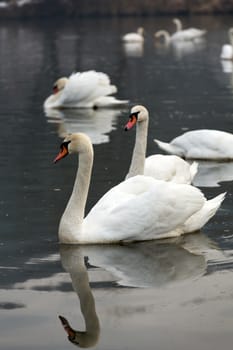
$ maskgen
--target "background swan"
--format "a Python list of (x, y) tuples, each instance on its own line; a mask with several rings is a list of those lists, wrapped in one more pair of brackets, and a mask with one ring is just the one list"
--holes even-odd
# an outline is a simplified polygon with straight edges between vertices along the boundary
[(53, 94), (46, 99), (44, 103), (44, 109), (51, 108), (98, 108), (111, 106), (111, 107), (123, 105), (129, 102), (125, 100), (119, 100), (112, 96), (108, 96), (117, 92), (116, 86), (111, 84), (109, 76), (107, 74), (91, 70), (84, 72), (79, 72), (71, 74), (69, 78), (64, 77), (59, 79), (54, 83), (53, 88)]
[(233, 58), (233, 28), (230, 28), (228, 31), (228, 33), (230, 44), (224, 44), (221, 51), (220, 58), (223, 60), (232, 60)]
[(176, 33), (182, 34), (184, 38), (184, 40), (191, 40), (202, 37), (206, 34), (207, 31), (202, 29), (195, 28), (191, 28), (183, 29), (183, 26), (181, 20), (177, 18), (175, 18), (174, 17), (173, 22), (176, 26)]
[(101, 198), (84, 219), (85, 206), (90, 182), (93, 160), (93, 149), (89, 137), (81, 133), (68, 135), (61, 144), (60, 151), (55, 159), (55, 163), (70, 153), (79, 153), (79, 164), (73, 191), (61, 219), (58, 232), (60, 242), (73, 244), (78, 243), (109, 243), (125, 241), (136, 241), (171, 237), (198, 230), (214, 215), (224, 198), (225, 193), (207, 201), (201, 191), (192, 186), (156, 180), (148, 176), (135, 176), (124, 181), (110, 190)]
[(82, 348), (88, 348), (96, 345), (99, 339), (100, 331), (100, 326), (98, 317), (96, 311), (95, 307), (95, 303), (89, 283), (88, 275), (84, 261), (84, 257), (78, 253), (77, 249), (68, 249), (72, 247), (63, 246), (60, 250), (62, 264), (65, 269), (70, 275), (72, 281), (72, 285), (74, 290), (77, 294), (79, 298), (80, 302), (81, 311), (85, 321), (85, 331), (78, 331), (73, 329), (66, 318), (62, 316), (59, 316), (61, 322), (68, 336), (69, 341), (75, 345), (77, 345)]
[(192, 181), (197, 171), (198, 164), (195, 162), (191, 165), (178, 156), (169, 156), (157, 154), (145, 158), (146, 153), (149, 118), (149, 112), (144, 106), (138, 105), (132, 108), (129, 120), (125, 127), (126, 131), (131, 129), (136, 123), (136, 135), (134, 148), (131, 162), (127, 178), (137, 175), (144, 175), (153, 177), (160, 180), (171, 181), (178, 183), (185, 183), (190, 184)]
[(170, 154), (175, 154), (182, 157), (189, 159), (229, 160), (233, 160), (233, 134), (222, 131), (216, 130), (205, 129), (196, 130), (187, 132), (182, 135), (175, 138), (169, 143), (164, 142), (154, 139), (158, 146), (165, 151)]
[(137, 30), (137, 32), (128, 33), (122, 36), (122, 40), (125, 42), (138, 42), (143, 43), (144, 41), (144, 28), (140, 27)]

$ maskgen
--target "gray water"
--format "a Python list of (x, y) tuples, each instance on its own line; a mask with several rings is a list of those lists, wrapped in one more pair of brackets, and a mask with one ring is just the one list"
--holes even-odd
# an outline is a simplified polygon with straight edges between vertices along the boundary
[[(124, 178), (127, 172), (134, 142), (134, 132), (125, 133), (123, 128), (128, 118), (130, 107), (137, 103), (143, 104), (150, 110), (150, 125), (148, 141), (148, 154), (158, 152), (152, 138), (168, 141), (185, 131), (200, 128), (211, 128), (232, 132), (233, 82), (232, 66), (224, 67), (219, 58), (222, 45), (228, 41), (227, 31), (233, 22), (233, 17), (184, 17), (184, 25), (208, 29), (205, 42), (178, 47), (155, 46), (152, 34), (161, 27), (173, 31), (172, 18), (88, 19), (72, 21), (5, 22), (0, 24), (1, 63), (0, 68), (0, 108), (1, 118), (0, 163), (1, 209), (0, 264), (1, 350), (25, 349), (68, 349), (73, 346), (68, 340), (57, 316), (64, 315), (75, 329), (85, 330), (84, 315), (88, 331), (85, 344), (108, 350), (148, 349), (231, 349), (233, 340), (233, 255), (232, 207), (233, 177), (232, 164), (201, 163), (196, 183), (209, 198), (227, 190), (227, 196), (219, 211), (199, 234), (185, 236), (178, 239), (117, 246), (66, 247), (59, 245), (57, 237), (58, 223), (72, 188), (77, 164), (71, 156), (55, 166), (52, 162), (58, 151), (61, 138), (66, 131), (83, 131), (89, 133), (94, 143), (95, 159), (92, 181), (87, 206), (87, 212), (105, 192)], [(76, 112), (72, 111), (45, 115), (42, 105), (45, 98), (50, 94), (53, 83), (58, 77), (90, 69), (106, 72), (118, 89), (117, 97), (131, 100), (126, 108), (116, 111)], [(122, 46), (120, 35), (135, 29), (141, 25), (146, 29), (144, 50), (128, 51)]]

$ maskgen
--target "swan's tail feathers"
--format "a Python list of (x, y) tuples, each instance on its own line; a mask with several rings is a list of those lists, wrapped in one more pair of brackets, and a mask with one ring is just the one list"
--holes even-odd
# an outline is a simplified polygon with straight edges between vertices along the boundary
[(191, 179), (193, 180), (198, 171), (198, 162), (195, 161), (191, 164), (190, 169)]
[(226, 195), (226, 192), (215, 197), (210, 200), (206, 201), (202, 208), (188, 219), (185, 223), (184, 227), (184, 231), (185, 233), (197, 231), (201, 229), (215, 214), (219, 208), (223, 201)]
[(154, 139), (154, 141), (158, 146), (160, 148), (166, 152), (170, 154), (175, 154), (179, 156), (182, 156), (182, 151), (177, 147), (169, 143), (163, 142), (156, 139)]

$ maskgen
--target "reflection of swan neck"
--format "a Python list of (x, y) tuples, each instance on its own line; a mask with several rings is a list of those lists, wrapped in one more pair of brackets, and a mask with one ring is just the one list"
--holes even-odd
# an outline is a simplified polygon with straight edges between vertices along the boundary
[(142, 175), (144, 174), (144, 170), (146, 151), (147, 144), (148, 124), (148, 117), (142, 121), (137, 121), (136, 134), (135, 142), (132, 159), (129, 171), (127, 178), (137, 175)]
[(64, 327), (66, 331), (69, 335), (69, 340), (76, 345), (87, 348), (93, 346), (98, 342), (100, 331), (100, 327), (98, 317), (96, 313), (95, 307), (95, 303), (89, 283), (88, 273), (84, 264), (83, 257), (75, 248), (75, 250), (78, 254), (74, 254), (73, 250), (65, 246), (61, 246), (61, 253), (62, 263), (64, 267), (70, 275), (72, 281), (72, 285), (74, 290), (77, 294), (79, 298), (81, 311), (85, 321), (86, 331), (78, 331), (71, 328), (67, 320), (61, 316), (60, 318)]
[(183, 30), (182, 29), (182, 24), (180, 20), (176, 18), (175, 19), (174, 17), (173, 22), (176, 26), (176, 32)]
[(166, 44), (167, 43), (170, 41), (171, 37), (168, 31), (164, 30), (160, 30), (158, 31), (154, 34), (154, 35), (156, 39), (158, 39), (163, 38)]

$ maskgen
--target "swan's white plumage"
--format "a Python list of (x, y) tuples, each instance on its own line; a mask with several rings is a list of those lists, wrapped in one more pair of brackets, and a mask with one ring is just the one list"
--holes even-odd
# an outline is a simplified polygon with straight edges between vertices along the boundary
[(233, 28), (230, 28), (228, 31), (228, 33), (230, 44), (224, 44), (222, 47), (220, 57), (223, 60), (233, 60)]
[[(92, 146), (89, 138), (84, 134), (72, 134), (67, 136), (61, 146), (61, 150), (56, 160), (61, 159), (67, 152), (72, 153), (79, 153), (79, 166), (72, 194), (60, 222), (59, 231), (59, 240), (63, 243), (68, 243), (72, 244), (81, 243), (116, 243), (122, 241), (137, 241), (177, 236), (192, 231), (200, 229), (218, 209), (224, 197), (224, 194), (216, 198), (212, 206), (208, 209), (208, 202), (205, 198), (200, 190), (190, 185), (183, 185), (156, 180), (150, 177), (140, 175), (127, 179), (107, 192), (96, 204), (91, 210), (87, 216), (83, 219), (88, 190), (89, 186), (92, 166), (93, 156)], [(190, 219), (193, 215), (197, 216), (195, 220)]]
[(136, 135), (134, 148), (131, 162), (127, 178), (137, 175), (144, 175), (153, 177), (156, 179), (167, 181), (172, 181), (178, 183), (185, 183), (190, 184), (197, 172), (198, 164), (195, 162), (191, 165), (181, 158), (177, 156), (171, 155), (163, 155), (159, 154), (148, 156), (150, 157), (145, 158), (146, 152), (147, 140), (149, 117), (149, 112), (145, 107), (140, 105), (135, 105), (131, 110), (130, 118), (128, 123), (126, 126), (126, 130), (133, 126), (130, 126), (132, 116), (135, 115), (136, 125)]
[(173, 154), (190, 159), (230, 160), (233, 160), (233, 134), (226, 132), (217, 130), (205, 129), (196, 130), (187, 132), (182, 135), (175, 138), (169, 143), (163, 142), (156, 139), (154, 140), (158, 145), (162, 149), (168, 153)]
[(143, 37), (144, 29), (141, 27), (140, 26), (137, 30), (137, 32), (128, 33), (122, 36), (122, 40), (125, 42), (138, 42), (143, 43), (144, 41), (144, 35)]
[[(109, 95), (113, 94), (117, 92), (116, 86), (111, 84), (110, 79), (108, 75), (104, 73), (91, 70), (91, 71), (72, 73), (69, 78), (63, 78), (64, 84), (58, 92), (50, 96), (45, 100), (44, 104), (44, 108), (90, 108), (99, 107), (116, 106), (125, 104), (129, 101), (123, 100), (119, 100), (114, 97)], [(59, 79), (57, 82), (59, 83)]]

